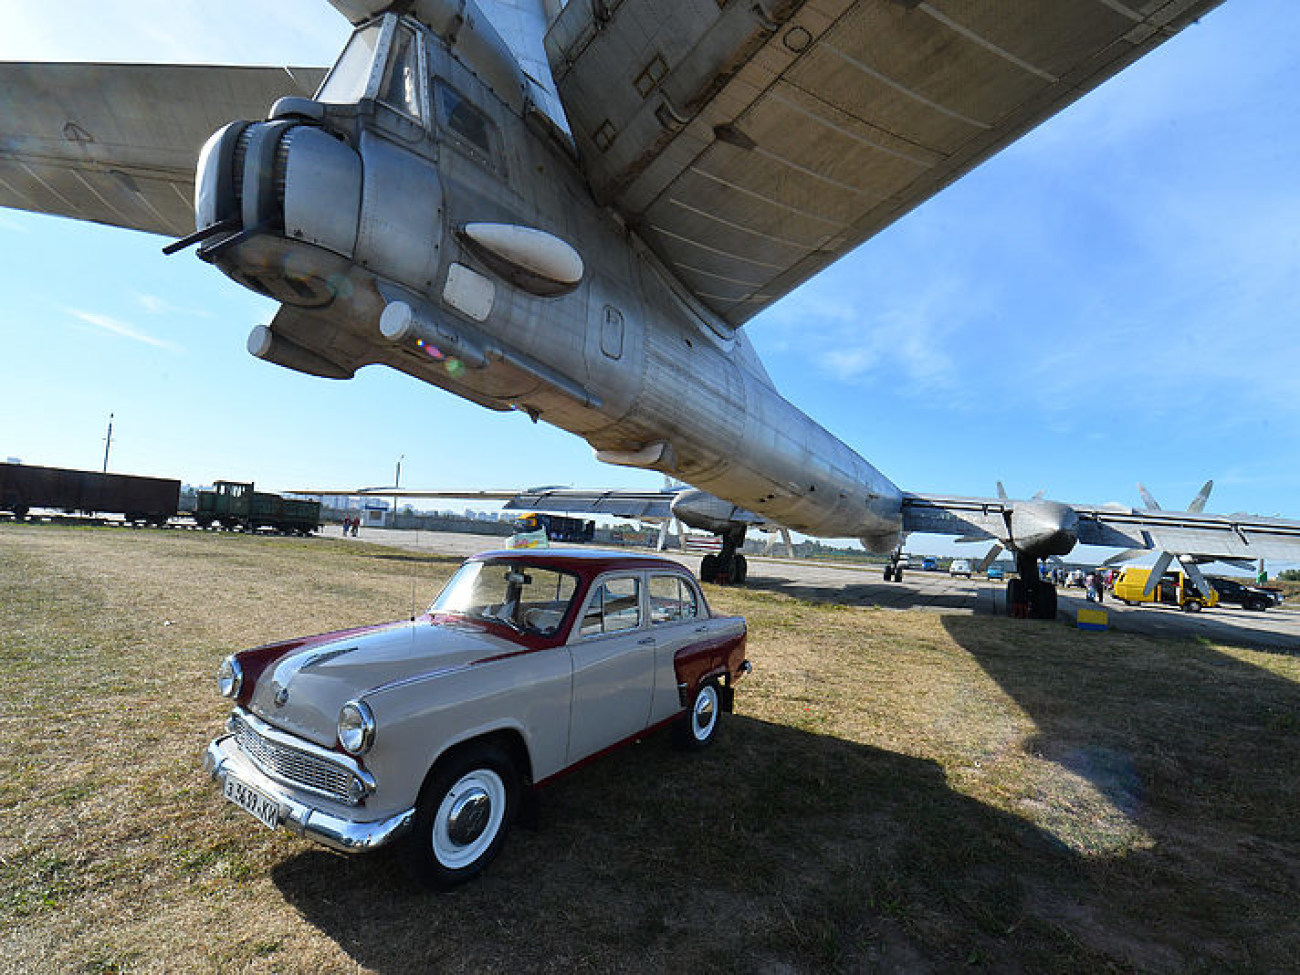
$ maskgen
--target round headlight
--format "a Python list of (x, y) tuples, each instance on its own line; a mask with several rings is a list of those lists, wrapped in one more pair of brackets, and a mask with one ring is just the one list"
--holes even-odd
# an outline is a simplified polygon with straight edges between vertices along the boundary
[(342, 747), (351, 755), (358, 756), (367, 752), (373, 744), (375, 733), (375, 722), (372, 712), (365, 703), (358, 701), (348, 701), (340, 710), (337, 726), (337, 734)]
[(217, 676), (219, 691), (223, 697), (234, 699), (238, 696), (242, 687), (243, 675), (241, 666), (233, 655), (229, 655), (221, 662)]

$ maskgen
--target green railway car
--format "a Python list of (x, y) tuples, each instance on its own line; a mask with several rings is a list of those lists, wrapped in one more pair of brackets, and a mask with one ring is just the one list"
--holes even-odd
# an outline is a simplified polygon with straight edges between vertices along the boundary
[(320, 502), (284, 498), (276, 494), (255, 491), (252, 482), (216, 481), (212, 491), (199, 491), (193, 517), (203, 528), (218, 524), (225, 528), (255, 531), (264, 528), (286, 533), (311, 534), (320, 528)]

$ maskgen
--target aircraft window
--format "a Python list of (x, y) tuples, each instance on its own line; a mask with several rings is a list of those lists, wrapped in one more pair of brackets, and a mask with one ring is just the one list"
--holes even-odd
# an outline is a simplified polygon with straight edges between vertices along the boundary
[(419, 76), (414, 31), (404, 27), (398, 31), (390, 61), (388, 80), (381, 92), (379, 101), (407, 115), (418, 119), (421, 115), (419, 101)]
[(357, 102), (365, 96), (373, 69), (375, 53), (381, 38), (381, 23), (376, 23), (355, 32), (319, 92), (316, 100), (337, 104), (349, 104)]
[(443, 125), (474, 149), (490, 159), (492, 146), (492, 126), (490, 121), (477, 109), (453, 89), (440, 83), (437, 87), (440, 113)]

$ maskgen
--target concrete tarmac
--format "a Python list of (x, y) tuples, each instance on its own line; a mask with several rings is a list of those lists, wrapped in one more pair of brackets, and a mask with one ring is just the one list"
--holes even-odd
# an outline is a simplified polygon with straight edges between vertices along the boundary
[[(749, 556), (747, 588), (778, 592), (809, 601), (962, 614), (1005, 615), (1005, 583), (981, 579), (954, 578), (943, 572), (906, 571), (902, 583), (883, 581), (882, 567)], [(1185, 639), (1204, 639), (1214, 643), (1252, 647), (1300, 655), (1300, 610), (1283, 607), (1257, 612), (1224, 606), (1193, 613), (1149, 605), (1130, 607), (1108, 597), (1100, 607), (1107, 611), (1111, 630)], [(505, 547), (507, 539), (500, 536), (363, 528), (356, 541), (459, 557)], [(1074, 627), (1079, 608), (1099, 608), (1086, 600), (1082, 590), (1058, 588), (1059, 620)], [(667, 551), (663, 554), (697, 571), (700, 556)]]

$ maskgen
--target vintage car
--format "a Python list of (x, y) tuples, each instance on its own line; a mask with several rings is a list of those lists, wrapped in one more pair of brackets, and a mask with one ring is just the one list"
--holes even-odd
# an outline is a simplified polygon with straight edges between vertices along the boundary
[(219, 691), (235, 703), (224, 734), (209, 745), (203, 762), (228, 799), (271, 828), (284, 827), (341, 851), (364, 851), (397, 841), (410, 872), (427, 885), (444, 889), (476, 876), (497, 853), (523, 793), (592, 757), (669, 724), (683, 748), (702, 748), (714, 740), (722, 712), (732, 710), (735, 683), (749, 670), (744, 619), (713, 615), (691, 573), (673, 561), (649, 555), (568, 549), (486, 552), (463, 563), (424, 615), (405, 621), (271, 644), (230, 655), (219, 667)]

